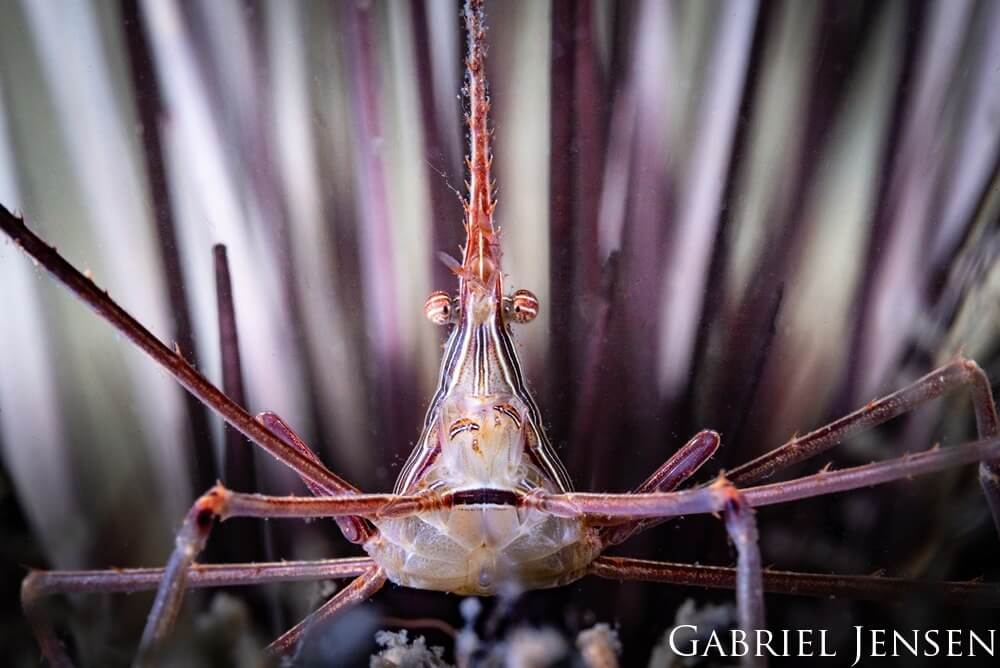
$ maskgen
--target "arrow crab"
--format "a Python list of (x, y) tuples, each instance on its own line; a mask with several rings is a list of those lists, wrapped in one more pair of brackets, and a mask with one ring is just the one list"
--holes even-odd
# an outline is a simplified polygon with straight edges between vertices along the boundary
[[(506, 587), (529, 589), (563, 586), (586, 576), (736, 588), (740, 629), (748, 633), (767, 628), (762, 591), (889, 597), (926, 589), (929, 596), (996, 603), (996, 587), (974, 582), (929, 584), (881, 577), (804, 574), (763, 568), (759, 552), (754, 508), (865, 487), (978, 462), (989, 506), (998, 507), (995, 462), (1000, 456), (995, 405), (986, 376), (974, 362), (959, 356), (896, 392), (696, 485), (689, 481), (724, 446), (726, 432), (700, 431), (628, 493), (577, 493), (547, 433), (544, 406), (536, 404), (518, 354), (515, 333), (544, 307), (529, 290), (508, 290), (502, 252), (504, 237), (493, 217), (498, 203), (491, 174), (493, 157), (485, 65), (482, 3), (471, 1), (465, 11), (467, 50), (468, 188), (463, 197), (465, 238), (460, 259), (445, 260), (456, 291), (433, 293), (424, 306), (428, 319), (449, 328), (437, 383), (414, 451), (401, 470), (393, 493), (367, 494), (332, 472), (283, 419), (271, 412), (252, 417), (239, 403), (217, 389), (176, 350), (171, 350), (36, 236), (16, 217), (4, 211), (3, 228), (21, 247), (172, 374), (190, 392), (300, 477), (314, 496), (263, 496), (217, 484), (197, 499), (186, 516), (165, 569), (31, 572), (23, 586), (24, 601), (46, 656), (56, 665), (66, 658), (55, 634), (38, 612), (45, 595), (59, 593), (158, 590), (140, 645), (140, 657), (149, 657), (171, 632), (187, 588), (313, 578), (353, 577), (351, 583), (269, 647), (279, 655), (295, 647), (306, 630), (368, 598), (389, 581), (405, 586), (471, 595), (495, 595)], [(838, 470), (807, 474), (781, 483), (770, 481), (777, 473), (828, 450), (851, 434), (886, 421), (957, 388), (971, 396), (980, 441)], [(315, 561), (214, 565), (198, 562), (216, 518), (334, 517), (346, 540), (361, 546), (367, 556)], [(735, 569), (607, 556), (604, 551), (668, 518), (713, 513), (721, 516), (738, 555)]]

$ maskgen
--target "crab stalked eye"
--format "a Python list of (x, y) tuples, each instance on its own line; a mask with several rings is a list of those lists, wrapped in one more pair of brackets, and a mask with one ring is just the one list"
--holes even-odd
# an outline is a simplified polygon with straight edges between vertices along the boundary
[(434, 324), (443, 325), (452, 322), (454, 317), (454, 309), (451, 298), (445, 291), (436, 291), (430, 295), (425, 304), (424, 311), (427, 318)]
[(536, 296), (532, 292), (522, 289), (516, 291), (509, 299), (507, 306), (507, 313), (509, 318), (515, 322), (520, 323), (526, 323), (531, 321), (537, 316), (539, 309), (539, 302)]

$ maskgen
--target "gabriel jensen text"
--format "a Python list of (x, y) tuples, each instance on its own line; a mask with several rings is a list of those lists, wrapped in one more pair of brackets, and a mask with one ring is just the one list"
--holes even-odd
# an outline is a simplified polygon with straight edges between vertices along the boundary
[[(671, 649), (676, 655), (689, 657), (702, 656), (740, 657), (752, 652), (757, 656), (790, 657), (836, 657), (839, 653), (829, 647), (828, 629), (804, 629), (773, 631), (759, 630), (749, 635), (738, 629), (721, 632), (713, 630), (705, 638), (695, 625), (680, 625), (669, 631), (668, 640)], [(857, 666), (866, 658), (889, 657), (995, 657), (996, 630), (992, 629), (978, 633), (972, 630), (952, 629), (932, 629), (903, 631), (869, 628), (854, 626), (854, 653), (852, 666)]]

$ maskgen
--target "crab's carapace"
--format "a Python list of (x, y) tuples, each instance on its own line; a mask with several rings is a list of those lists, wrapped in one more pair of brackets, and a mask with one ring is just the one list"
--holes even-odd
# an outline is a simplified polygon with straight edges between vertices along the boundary
[(424, 310), (433, 322), (454, 325), (445, 347), (437, 389), (427, 412), (420, 440), (398, 479), (395, 492), (447, 491), (454, 498), (450, 507), (402, 519), (375, 521), (380, 531), (365, 547), (391, 578), (400, 584), (462, 593), (491, 594), (506, 585), (528, 588), (555, 586), (579, 577), (600, 549), (596, 533), (579, 520), (552, 517), (533, 510), (517, 509), (511, 499), (534, 490), (557, 493), (571, 490), (570, 480), (544, 432), (538, 407), (527, 389), (513, 339), (512, 324), (531, 321), (539, 307), (538, 300), (526, 289), (504, 296), (500, 239), (493, 216), (496, 205), (491, 178), (490, 106), (485, 73), (485, 35), (482, 2), (472, 1), (464, 12), (468, 40), (465, 88), (469, 145), (467, 198), (464, 202), (466, 238), (461, 265), (453, 265), (459, 284), (456, 298), (440, 292), (432, 294)]

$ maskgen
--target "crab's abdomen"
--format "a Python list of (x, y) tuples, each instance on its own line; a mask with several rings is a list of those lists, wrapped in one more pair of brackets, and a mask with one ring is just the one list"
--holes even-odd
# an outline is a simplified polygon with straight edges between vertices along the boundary
[(577, 520), (554, 517), (532, 509), (489, 503), (457, 506), (406, 518), (377, 521), (379, 533), (365, 544), (366, 551), (385, 571), (391, 581), (404, 586), (470, 595), (493, 595), (503, 591), (514, 591), (552, 587), (569, 583), (582, 576), (599, 551), (595, 532)]

